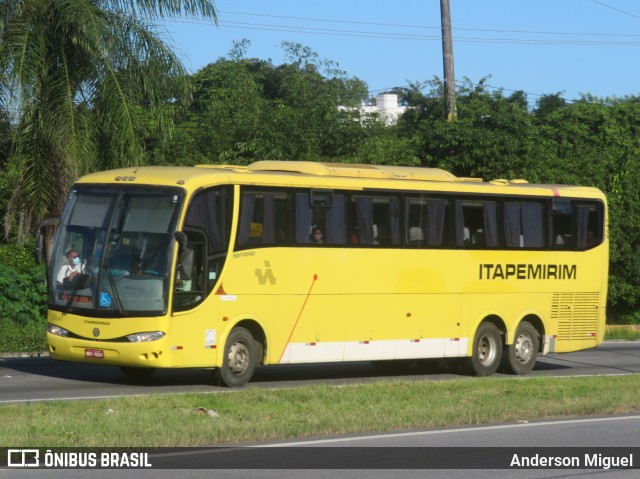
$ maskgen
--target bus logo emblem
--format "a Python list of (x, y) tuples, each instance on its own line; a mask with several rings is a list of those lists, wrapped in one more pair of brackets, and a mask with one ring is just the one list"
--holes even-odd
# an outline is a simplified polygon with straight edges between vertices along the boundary
[(100, 329), (96, 327), (96, 328), (93, 329), (93, 335), (94, 337), (98, 337), (100, 334)]
[(268, 283), (272, 285), (276, 285), (276, 279), (271, 268), (269, 261), (263, 261), (266, 269), (263, 271), (259, 269), (255, 269), (255, 275), (257, 278), (260, 285), (264, 285)]

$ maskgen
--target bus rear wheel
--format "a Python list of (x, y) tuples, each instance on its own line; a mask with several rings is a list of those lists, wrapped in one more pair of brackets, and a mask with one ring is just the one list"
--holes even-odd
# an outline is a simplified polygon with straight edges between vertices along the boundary
[(529, 373), (533, 368), (537, 359), (539, 347), (539, 340), (538, 333), (532, 324), (527, 321), (522, 321), (516, 330), (513, 343), (505, 348), (503, 355), (502, 366), (506, 371), (514, 374), (521, 375)]
[(500, 332), (496, 325), (492, 323), (486, 322), (480, 325), (477, 330), (474, 338), (472, 355), (467, 362), (468, 368), (473, 375), (480, 376), (487, 376), (493, 374), (500, 366), (502, 354), (502, 337)]
[(221, 367), (217, 372), (220, 382), (227, 387), (240, 387), (248, 383), (254, 372), (257, 361), (257, 354), (255, 345), (255, 341), (251, 333), (246, 328), (238, 327), (232, 330), (225, 344), (224, 350), (223, 363)]

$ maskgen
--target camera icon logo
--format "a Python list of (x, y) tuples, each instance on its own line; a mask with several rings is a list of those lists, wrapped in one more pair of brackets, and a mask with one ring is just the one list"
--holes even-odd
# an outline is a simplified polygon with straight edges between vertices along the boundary
[(32, 468), (39, 467), (40, 463), (40, 451), (37, 449), (8, 449), (7, 466), (14, 468)]

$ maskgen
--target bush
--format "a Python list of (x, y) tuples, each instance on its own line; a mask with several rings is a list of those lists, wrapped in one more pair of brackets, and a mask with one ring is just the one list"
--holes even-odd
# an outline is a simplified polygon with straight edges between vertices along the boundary
[(25, 351), (38, 351), (46, 349), (46, 335), (47, 293), (44, 266), (34, 264), (31, 248), (22, 248), (15, 245), (0, 245), (0, 289), (3, 293), (0, 297), (0, 351), (6, 352)]

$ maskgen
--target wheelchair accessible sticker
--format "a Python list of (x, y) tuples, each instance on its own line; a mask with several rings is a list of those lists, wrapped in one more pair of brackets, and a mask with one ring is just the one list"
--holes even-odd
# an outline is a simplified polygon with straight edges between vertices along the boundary
[(99, 301), (99, 306), (102, 307), (110, 307), (111, 303), (111, 298), (109, 294), (105, 292), (101, 293), (100, 292)]

